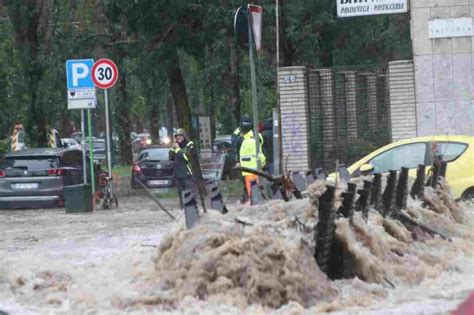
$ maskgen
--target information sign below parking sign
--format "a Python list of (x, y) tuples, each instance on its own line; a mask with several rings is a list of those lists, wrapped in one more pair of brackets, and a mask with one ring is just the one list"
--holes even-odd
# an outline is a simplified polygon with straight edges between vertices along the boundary
[(91, 74), (94, 63), (94, 59), (78, 59), (74, 60), (67, 60), (66, 63), (67, 89), (68, 109), (88, 109), (96, 107), (96, 99), (95, 86)]

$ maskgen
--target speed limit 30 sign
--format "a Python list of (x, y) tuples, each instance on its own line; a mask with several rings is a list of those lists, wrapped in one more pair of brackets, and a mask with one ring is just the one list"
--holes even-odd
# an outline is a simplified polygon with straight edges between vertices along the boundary
[(112, 87), (116, 82), (118, 78), (118, 71), (117, 67), (114, 62), (108, 59), (101, 59), (97, 61), (93, 64), (91, 76), (92, 74), (92, 79), (95, 84), (98, 88), (104, 89), (108, 89)]

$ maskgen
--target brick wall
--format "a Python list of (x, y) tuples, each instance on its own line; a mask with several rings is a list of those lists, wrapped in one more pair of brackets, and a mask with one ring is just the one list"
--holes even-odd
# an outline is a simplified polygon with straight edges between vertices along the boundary
[(283, 166), (287, 165), (287, 170), (296, 171), (306, 171), (310, 169), (310, 154), (309, 139), (310, 135), (309, 128), (308, 99), (308, 92), (307, 71), (306, 67), (286, 67), (280, 69), (279, 73), (280, 95), (281, 122), (282, 138), (282, 160)]

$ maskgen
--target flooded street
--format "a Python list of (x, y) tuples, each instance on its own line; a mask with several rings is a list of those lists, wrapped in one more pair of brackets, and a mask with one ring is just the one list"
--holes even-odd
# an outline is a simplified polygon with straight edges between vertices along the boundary
[(0, 211), (1, 238), (0, 243), (1, 258), (0, 269), (0, 309), (11, 313), (23, 313), (27, 310), (32, 312), (67, 311), (74, 310), (82, 313), (88, 309), (105, 310), (110, 309), (115, 295), (122, 296), (133, 290), (132, 282), (139, 268), (152, 268), (151, 257), (170, 219), (167, 215), (161, 212), (151, 200), (145, 197), (132, 197), (123, 200), (119, 210), (99, 210), (94, 213), (84, 214), (66, 214), (64, 209), (33, 210), (23, 211)]
[[(171, 219), (164, 213), (146, 196), (121, 198), (120, 210), (101, 210), (88, 214), (66, 214), (64, 209), (16, 211), (0, 211), (0, 227), (1, 231), (0, 246), (0, 310), (11, 314), (84, 313), (168, 311), (172, 313), (204, 313), (215, 312), (237, 314), (243, 311), (247, 313), (269, 312), (271, 310), (258, 305), (246, 305), (244, 309), (218, 300), (202, 301), (187, 295), (176, 308), (143, 302), (143, 296), (160, 296), (161, 288), (150, 277), (157, 266), (153, 260), (157, 253), (157, 248), (170, 230), (183, 222), (178, 210), (170, 210), (180, 221), (170, 225)], [(449, 313), (474, 290), (474, 260), (472, 246), (468, 246), (465, 252), (454, 259), (450, 266), (437, 277), (423, 280), (420, 284), (410, 285), (395, 281), (395, 289), (388, 289), (384, 285), (363, 282), (357, 279), (332, 281), (332, 289), (338, 291), (338, 297), (332, 301), (325, 301), (322, 308), (304, 308), (299, 304), (292, 302), (270, 312), (277, 314), (292, 312), (296, 314), (313, 313), (322, 309), (340, 314), (359, 312), (366, 314), (389, 314), (412, 313), (420, 314)], [(169, 209), (176, 207), (169, 199), (164, 205)], [(472, 228), (472, 214), (474, 210), (470, 204), (469, 214)], [(212, 214), (206, 224), (211, 224), (212, 220), (219, 217)], [(453, 245), (459, 242), (454, 238)], [(142, 303), (129, 302), (138, 300)]]

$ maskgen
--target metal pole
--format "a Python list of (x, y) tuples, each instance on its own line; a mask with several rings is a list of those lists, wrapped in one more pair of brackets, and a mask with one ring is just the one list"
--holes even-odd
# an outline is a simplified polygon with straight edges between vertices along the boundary
[[(106, 130), (106, 137), (105, 142), (106, 140), (107, 158), (108, 174), (109, 178), (112, 178), (112, 169), (111, 152), (110, 131), (109, 111), (108, 94), (107, 89), (104, 89), (105, 108)], [(112, 184), (113, 182), (111, 180), (110, 185), (110, 190), (112, 194)]]
[(94, 196), (95, 192), (95, 186), (94, 165), (94, 157), (93, 148), (92, 133), (91, 114), (91, 110), (87, 108), (88, 131), (89, 143), (89, 148), (90, 152), (89, 157), (90, 163), (91, 183), (92, 193)]
[(279, 0), (276, 0), (276, 7), (275, 11), (276, 15), (276, 59), (277, 85), (277, 108), (273, 112), (273, 175), (281, 174), (280, 165), (281, 147), (280, 140), (281, 142), (280, 113), (280, 95), (279, 72), (280, 59), (279, 36)]
[(249, 55), (251, 75), (252, 102), (253, 111), (254, 131), (254, 136), (256, 148), (256, 154), (257, 170), (259, 171), (262, 169), (260, 161), (260, 142), (258, 130), (258, 106), (257, 93), (256, 78), (255, 63), (253, 51), (253, 32), (251, 23), (250, 12), (248, 14), (248, 26), (249, 48)]
[(87, 173), (86, 166), (87, 168), (86, 157), (86, 144), (85, 125), (85, 110), (83, 109), (81, 109), (81, 124), (82, 146), (83, 166), (83, 183), (84, 185), (87, 184)]

